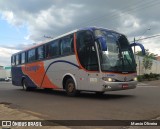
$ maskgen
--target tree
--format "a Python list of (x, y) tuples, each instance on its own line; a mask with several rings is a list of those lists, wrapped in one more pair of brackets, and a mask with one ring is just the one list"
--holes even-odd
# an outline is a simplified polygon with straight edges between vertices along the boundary
[(152, 64), (153, 64), (152, 60), (149, 56), (145, 56), (143, 59), (143, 66), (145, 70), (145, 72), (146, 74), (146, 70), (150, 70), (152, 68)]
[(144, 57), (143, 58), (143, 66), (145, 70), (145, 74), (146, 72), (146, 70), (150, 70), (152, 68), (152, 64), (153, 64), (152, 60), (155, 60), (157, 58), (157, 54), (151, 53), (150, 53), (148, 49), (144, 50), (146, 51), (146, 55), (142, 55), (142, 52), (140, 51), (136, 52), (136, 55)]
[(150, 54), (149, 49), (145, 49), (145, 53), (147, 54), (143, 55), (141, 51), (137, 51), (136, 54), (136, 55), (144, 57), (146, 57), (146, 56), (150, 58), (151, 59), (152, 59), (156, 60), (158, 55), (153, 53), (151, 53)]

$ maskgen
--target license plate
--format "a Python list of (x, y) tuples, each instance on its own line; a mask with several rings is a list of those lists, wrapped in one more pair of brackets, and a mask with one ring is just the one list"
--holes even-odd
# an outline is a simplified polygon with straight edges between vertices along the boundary
[(124, 88), (124, 89), (129, 87), (128, 84), (122, 84), (122, 88)]

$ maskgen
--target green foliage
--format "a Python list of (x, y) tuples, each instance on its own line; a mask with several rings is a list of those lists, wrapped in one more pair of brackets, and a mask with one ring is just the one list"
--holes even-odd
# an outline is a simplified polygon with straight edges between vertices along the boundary
[(137, 50), (136, 55), (144, 57), (148, 57), (148, 58), (156, 60), (158, 55), (153, 53), (151, 53), (150, 54), (149, 49), (145, 49), (145, 51), (146, 55), (144, 55), (143, 56), (142, 51), (138, 51)]
[(151, 74), (146, 74), (137, 76), (138, 81), (140, 82), (146, 80), (150, 81), (151, 80), (156, 80), (160, 79), (160, 74), (159, 74), (149, 73)]
[(146, 55), (143, 59), (143, 65), (145, 69), (145, 71), (148, 70), (150, 70), (152, 66), (153, 63), (151, 58), (147, 56)]
[(139, 82), (143, 81), (143, 75), (139, 75), (138, 77), (137, 75), (137, 79)]
[(149, 81), (150, 76), (151, 78), (150, 74), (145, 74), (143, 75), (144, 79), (148, 79)]

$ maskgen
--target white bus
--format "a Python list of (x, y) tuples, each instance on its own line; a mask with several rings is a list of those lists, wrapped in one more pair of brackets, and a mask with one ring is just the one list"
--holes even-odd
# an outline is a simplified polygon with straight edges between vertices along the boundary
[[(37, 88), (64, 89), (69, 96), (75, 96), (78, 92), (83, 91), (92, 91), (98, 93), (103, 93), (107, 91), (123, 90), (136, 88), (137, 82), (136, 65), (133, 52), (131, 47), (137, 45), (136, 43), (130, 45), (125, 35), (114, 31), (103, 28), (91, 27), (75, 30), (73, 31), (58, 37), (50, 41), (36, 46), (20, 52), (13, 54), (11, 58), (12, 70), (12, 81), (13, 85), (22, 86), (24, 90), (28, 90), (32, 88)], [(142, 45), (138, 44), (142, 49), (144, 49)]]

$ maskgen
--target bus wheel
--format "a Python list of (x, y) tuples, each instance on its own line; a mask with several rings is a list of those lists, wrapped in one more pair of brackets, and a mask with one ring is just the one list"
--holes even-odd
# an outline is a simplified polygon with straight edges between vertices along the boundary
[(29, 87), (27, 85), (26, 79), (24, 79), (22, 83), (23, 87), (23, 90), (28, 91), (29, 91)]
[(66, 82), (65, 89), (68, 96), (72, 96), (72, 97), (77, 95), (77, 91), (75, 87), (75, 84), (72, 78), (69, 78)]
[(95, 91), (96, 95), (100, 95), (100, 96), (104, 94), (104, 92), (102, 91), (98, 91), (100, 92), (96, 92)]

